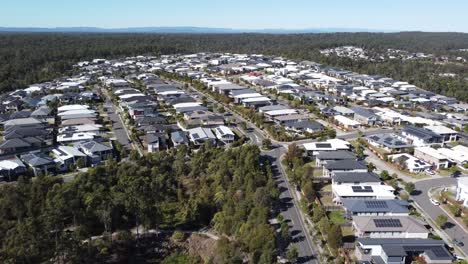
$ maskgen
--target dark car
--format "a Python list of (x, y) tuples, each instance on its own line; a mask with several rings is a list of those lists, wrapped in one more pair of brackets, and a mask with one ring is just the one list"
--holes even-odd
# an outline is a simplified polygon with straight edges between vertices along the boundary
[(450, 175), (450, 177), (455, 178), (460, 176), (461, 174), (461, 172), (459, 171), (457, 171), (453, 173)]
[(454, 244), (460, 247), (463, 247), (464, 245), (464, 243), (463, 242), (456, 239), (454, 239), (453, 242)]

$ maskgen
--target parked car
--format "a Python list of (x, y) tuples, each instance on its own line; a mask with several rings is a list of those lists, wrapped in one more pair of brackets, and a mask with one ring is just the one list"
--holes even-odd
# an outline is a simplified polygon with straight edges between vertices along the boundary
[(454, 255), (455, 259), (458, 260), (465, 260), (465, 258), (461, 256), (457, 255)]
[(450, 175), (450, 177), (455, 178), (460, 176), (461, 174), (461, 172), (459, 171), (457, 171), (453, 173)]
[(453, 242), (454, 244), (460, 247), (463, 247), (464, 245), (464, 243), (463, 242), (456, 239), (454, 239)]
[(425, 170), (426, 174), (433, 175), (435, 175), (435, 172), (431, 170), (426, 170), (426, 172)]
[(432, 198), (430, 198), (430, 201), (433, 205), (438, 206), (441, 204), (436, 200)]

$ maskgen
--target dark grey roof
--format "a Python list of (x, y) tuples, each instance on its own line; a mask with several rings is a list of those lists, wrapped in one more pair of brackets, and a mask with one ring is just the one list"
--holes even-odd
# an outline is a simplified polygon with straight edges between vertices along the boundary
[(380, 145), (382, 145), (386, 147), (391, 149), (396, 148), (407, 148), (413, 146), (401, 140), (394, 134), (386, 133), (382, 133), (384, 134), (378, 134), (367, 136), (368, 139), (375, 142)]
[(377, 119), (379, 118), (376, 114), (371, 111), (358, 106), (352, 106), (351, 109), (352, 111), (353, 109), (354, 113), (367, 118), (373, 118)]
[(171, 133), (171, 138), (174, 143), (183, 144), (188, 144), (189, 142), (186, 133), (182, 131), (176, 131)]
[(13, 119), (26, 118), (30, 117), (32, 112), (30, 111), (18, 111), (16, 112), (15, 112), (10, 115), (10, 119)]
[(91, 153), (107, 151), (112, 150), (112, 148), (108, 146), (98, 142), (94, 141), (91, 141), (81, 144), (81, 147), (91, 152)]
[(375, 200), (353, 199), (342, 199), (343, 205), (346, 210), (351, 213), (396, 213), (400, 214), (405, 213), (409, 213), (409, 203), (405, 201), (401, 200), (394, 199), (390, 200)]
[(334, 181), (339, 182), (381, 182), (380, 178), (377, 174), (370, 172), (334, 172), (332, 178)]
[(35, 127), (15, 128), (15, 127), (6, 131), (5, 130), (4, 137), (5, 139), (20, 138), (22, 138), (30, 136), (44, 136), (48, 134), (48, 132), (42, 127)]
[(4, 149), (19, 148), (29, 147), (32, 145), (22, 139), (18, 138), (12, 138), (14, 139), (9, 139), (5, 141), (3, 141), (0, 145), (0, 149)]
[(407, 126), (403, 128), (403, 131), (407, 133), (415, 136), (419, 138), (424, 139), (440, 138), (441, 136), (435, 133), (430, 130), (413, 126)]
[(243, 89), (241, 90), (232, 90), (230, 93), (234, 96), (240, 95), (243, 94), (256, 93), (256, 91), (251, 89)]
[(302, 120), (304, 121), (298, 121), (287, 125), (292, 128), (301, 130), (304, 129), (310, 129), (314, 131), (319, 131), (324, 129), (324, 126), (321, 124), (315, 121), (314, 121)]
[(346, 160), (348, 159), (355, 160), (356, 158), (355, 154), (353, 152), (344, 150), (338, 150), (334, 151), (321, 151), (317, 156), (318, 159), (323, 160)]
[(38, 166), (54, 164), (55, 163), (53, 159), (41, 153), (33, 153), (29, 154), (21, 155), (21, 159), (26, 163), (31, 166)]
[(343, 170), (362, 169), (366, 169), (367, 167), (364, 163), (356, 161), (357, 160), (340, 160), (342, 161), (338, 161), (328, 162), (328, 163), (324, 165), (326, 169), (331, 170)]
[[(396, 256), (404, 251), (405, 253), (412, 252), (419, 253), (423, 252), (432, 260), (453, 260), (452, 256), (444, 246), (445, 242), (442, 240), (425, 239), (411, 238), (384, 238), (380, 239), (366, 238), (358, 238), (357, 242), (362, 245), (381, 245), (387, 255), (392, 254)], [(398, 246), (402, 249), (397, 249)], [(389, 250), (388, 254), (386, 250)]]
[(146, 142), (149, 144), (155, 143), (160, 141), (160, 136), (157, 134), (151, 133), (146, 135)]

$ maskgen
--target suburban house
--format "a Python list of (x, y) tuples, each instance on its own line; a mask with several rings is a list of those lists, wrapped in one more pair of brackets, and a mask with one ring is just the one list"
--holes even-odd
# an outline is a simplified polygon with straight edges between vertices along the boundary
[(146, 136), (145, 141), (147, 145), (147, 151), (150, 153), (156, 152), (158, 151), (166, 148), (166, 141), (165, 136), (164, 134), (156, 133), (147, 133)]
[(189, 137), (190, 141), (194, 143), (196, 145), (201, 145), (205, 143), (206, 142), (210, 142), (214, 144), (215, 144), (216, 140), (215, 136), (209, 128), (197, 127), (198, 128), (193, 128), (188, 130)]
[(468, 178), (466, 177), (461, 177), (457, 179), (456, 199), (458, 201), (462, 201), (464, 206), (467, 207), (468, 207)]
[(418, 238), (423, 239), (428, 238), (429, 232), (423, 223), (410, 216), (353, 216), (353, 227), (355, 231), (355, 236), (361, 238)]
[(113, 148), (105, 144), (92, 140), (93, 141), (84, 142), (80, 142), (76, 143), (76, 147), (82, 151), (82, 152), (88, 156), (87, 158), (88, 160), (88, 164), (92, 165), (96, 165), (108, 159), (113, 157)]
[(27, 169), (24, 163), (19, 159), (15, 156), (12, 157), (1, 160), (0, 161), (0, 181), (4, 181), (8, 180), (9, 181), (18, 176), (27, 172)]
[(420, 173), (431, 169), (432, 165), (424, 161), (417, 158), (410, 154), (406, 153), (400, 153), (402, 154), (397, 154), (389, 156), (389, 157), (393, 163), (394, 163), (399, 167), (404, 170), (405, 169), (412, 173)]
[(42, 175), (53, 174), (56, 172), (56, 165), (55, 161), (51, 158), (42, 153), (38, 152), (40, 153), (33, 153), (25, 154), (20, 156), (20, 159), (33, 170), (34, 176)]
[(398, 135), (391, 133), (385, 133), (383, 134), (378, 134), (367, 136), (366, 139), (370, 145), (383, 150), (390, 153), (399, 153), (407, 150), (412, 147), (412, 145), (407, 143), (401, 139)]
[(331, 177), (332, 179), (332, 189), (334, 185), (381, 185), (382, 183), (380, 177), (376, 174), (372, 172), (333, 172)]
[(307, 143), (303, 144), (303, 146), (306, 151), (307, 155), (315, 158), (319, 153), (329, 151), (345, 150), (349, 150), (350, 148), (350, 143), (344, 140), (338, 139), (331, 139), (321, 142), (315, 142)]
[(431, 164), (434, 169), (447, 169), (451, 164), (451, 163), (447, 157), (439, 153), (436, 149), (429, 147), (419, 147), (414, 149), (414, 156), (430, 164)]
[(367, 165), (362, 162), (354, 160), (355, 159), (346, 159), (344, 160), (334, 161), (330, 161), (324, 164), (323, 165), (323, 175), (327, 177), (330, 177), (333, 173), (338, 172), (365, 172), (369, 171)]
[(426, 126), (425, 129), (429, 130), (442, 137), (442, 142), (445, 143), (458, 141), (459, 135), (457, 134), (460, 134), (456, 131), (445, 126)]
[(418, 147), (436, 145), (441, 145), (443, 142), (443, 138), (439, 135), (430, 130), (413, 126), (405, 126), (401, 132), (402, 136), (406, 139), (407, 143)]
[(375, 200), (353, 199), (343, 199), (342, 204), (348, 218), (356, 216), (409, 216), (409, 203), (406, 201), (397, 199), (383, 200)]
[(213, 129), (215, 133), (217, 139), (225, 143), (231, 143), (233, 142), (235, 138), (235, 134), (234, 133), (229, 127), (225, 126), (219, 126)]
[(333, 197), (333, 201), (338, 204), (342, 204), (342, 199), (357, 199), (380, 200), (384, 200), (395, 199), (394, 191), (396, 190), (392, 187), (387, 185), (370, 185), (366, 186), (358, 185), (350, 185), (347, 184), (343, 185), (334, 185), (332, 189)]
[(174, 147), (176, 147), (180, 145), (189, 145), (189, 140), (188, 140), (186, 132), (182, 131), (173, 131), (170, 136)]
[(442, 155), (446, 157), (452, 162), (456, 163), (459, 166), (463, 166), (468, 163), (468, 147), (462, 145), (458, 145), (451, 148), (440, 148), (436, 150)]
[(11, 119), (4, 122), (3, 123), (4, 129), (5, 131), (13, 128), (33, 128), (44, 127), (43, 123), (40, 121), (34, 118), (22, 118), (18, 119)]
[(369, 263), (396, 264), (401, 264), (410, 263), (413, 259), (413, 257), (422, 257), (426, 263), (430, 264), (434, 263), (441, 264), (448, 264), (452, 263), (453, 258), (450, 252), (446, 249), (444, 240), (423, 239), (415, 238), (381, 238), (377, 239), (371, 238), (358, 238), (355, 254), (356, 258), (362, 261), (366, 261)]
[(373, 112), (364, 108), (357, 106), (352, 106), (351, 109), (354, 113), (354, 120), (365, 126), (374, 126), (378, 124), (380, 120), (379, 116), (377, 115)]
[(76, 165), (77, 161), (81, 159), (83, 163), (82, 166), (86, 166), (86, 162), (87, 156), (76, 148), (75, 147), (67, 146), (59, 146), (51, 151), (54, 158), (58, 168), (61, 171), (68, 171), (72, 165)]
[(341, 127), (348, 130), (359, 128), (361, 125), (361, 123), (357, 121), (351, 119), (345, 116), (339, 115), (335, 115), (334, 118), (335, 122)]
[(355, 160), (357, 159), (356, 155), (352, 152), (347, 150), (338, 150), (334, 151), (325, 151), (319, 152), (316, 156), (316, 166), (322, 166), (327, 163), (331, 161), (334, 162), (334, 161), (347, 160)]
[(321, 124), (315, 121), (310, 121), (306, 120), (304, 121), (289, 122), (285, 124), (284, 125), (284, 126), (287, 130), (292, 131), (297, 133), (301, 133), (305, 132), (310, 133), (315, 133), (324, 130), (324, 126)]

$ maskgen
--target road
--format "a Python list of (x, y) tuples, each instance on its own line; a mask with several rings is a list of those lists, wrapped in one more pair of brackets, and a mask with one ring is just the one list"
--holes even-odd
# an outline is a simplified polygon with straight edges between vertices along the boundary
[[(299, 201), (295, 194), (295, 190), (288, 180), (284, 170), (281, 165), (281, 157), (286, 151), (287, 144), (275, 144), (277, 141), (271, 140), (275, 145), (275, 149), (268, 151), (262, 151), (262, 156), (274, 163), (273, 169), (275, 180), (280, 191), (281, 212), (286, 222), (288, 222), (291, 231), (292, 241), (292, 245), (298, 249), (298, 263), (319, 263), (317, 259), (313, 243), (309, 233), (308, 232), (303, 214), (300, 210)], [(226, 105), (224, 105), (225, 109), (239, 122), (245, 122), (247, 125), (247, 131), (244, 132), (249, 138), (252, 144), (259, 146), (261, 146), (263, 139), (266, 137), (265, 132), (250, 122), (234, 112)], [(218, 102), (208, 94), (204, 94), (192, 87), (190, 87), (191, 92), (198, 95), (199, 98), (206, 97), (208, 102), (212, 103), (223, 104)]]
[(106, 99), (105, 107), (107, 110), (108, 108), (107, 113), (112, 123), (112, 128), (114, 132), (114, 134), (118, 142), (124, 147), (128, 149), (132, 147), (130, 139), (128, 134), (127, 133), (123, 124), (117, 113), (116, 108), (110, 99)]
[[(423, 210), (425, 215), (430, 217), (434, 222), (438, 215), (446, 214), (439, 206), (435, 206), (430, 202), (428, 193), (431, 188), (436, 187), (447, 187), (456, 185), (456, 179), (452, 178), (442, 178), (438, 179), (433, 179), (422, 181), (415, 183), (416, 189), (412, 197), (415, 203)], [(451, 240), (456, 239), (463, 242), (465, 245), (459, 248), (465, 253), (463, 254), (468, 255), (468, 233), (465, 231), (466, 229), (462, 227), (455, 221), (449, 217), (448, 223), (443, 231), (449, 236)]]

